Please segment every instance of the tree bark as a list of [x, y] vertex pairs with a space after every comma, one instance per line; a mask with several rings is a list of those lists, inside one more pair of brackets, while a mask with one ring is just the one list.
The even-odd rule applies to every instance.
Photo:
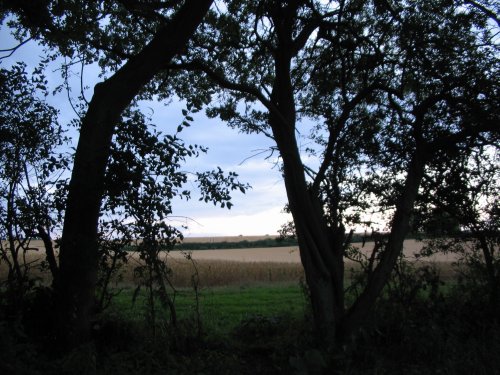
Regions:
[[375, 303], [386, 283], [402, 250], [404, 241], [410, 229], [410, 221], [415, 202], [424, 173], [425, 167], [425, 150], [421, 148], [417, 145], [408, 170], [403, 191], [396, 206], [396, 209], [392, 223], [389, 237], [382, 258], [368, 279], [366, 287], [355, 303], [348, 311], [342, 323], [341, 338], [344, 339], [350, 336], [361, 326], [371, 312]]
[[335, 229], [327, 225], [319, 198], [309, 189], [295, 136], [295, 107], [290, 76], [290, 61], [284, 53], [283, 57], [276, 53], [276, 80], [273, 88], [272, 99], [281, 116], [270, 115], [270, 122], [275, 140], [283, 160], [284, 178], [290, 209], [295, 223], [301, 257], [310, 294], [314, 321], [320, 339], [328, 345], [335, 345], [349, 336], [359, 328], [369, 315], [389, 276], [402, 249], [404, 240], [409, 230], [409, 224], [414, 204], [424, 172], [425, 165], [424, 148], [419, 141], [411, 161], [402, 194], [397, 205], [389, 240], [383, 257], [368, 280], [365, 290], [346, 315], [344, 309], [344, 270], [343, 257], [345, 232], [340, 228]]
[[59, 271], [54, 250], [52, 240], [50, 235], [41, 224], [37, 227], [38, 233], [44, 244], [46, 251], [46, 259], [49, 265], [49, 267], [52, 277], [53, 281], [53, 285], [57, 284], [58, 275]]
[[334, 344], [337, 324], [343, 314], [343, 268], [342, 249], [336, 245], [335, 237], [326, 223], [321, 203], [316, 195], [311, 194], [305, 177], [304, 170], [295, 136], [296, 116], [295, 103], [290, 73], [292, 56], [291, 49], [281, 45], [280, 51], [275, 54], [275, 69], [276, 75], [271, 99], [279, 113], [279, 117], [275, 112], [270, 112], [270, 123], [274, 137], [283, 160], [284, 174], [284, 180], [291, 212], [295, 223], [301, 258], [310, 294], [314, 321], [319, 338], [329, 344]]
[[[306, 279], [310, 294], [314, 321], [319, 338], [326, 343], [334, 344], [337, 324], [343, 313], [343, 272], [342, 255], [334, 252], [334, 242], [324, 218], [320, 203], [317, 198], [309, 193], [295, 138], [292, 133], [285, 139], [276, 138], [283, 159], [284, 173], [284, 179], [290, 208], [295, 224], [299, 245], [301, 260], [305, 271]], [[275, 137], [280, 132], [277, 128], [274, 133]]]
[[95, 86], [94, 94], [82, 123], [70, 184], [60, 252], [60, 271], [56, 290], [60, 305], [62, 324], [62, 338], [70, 348], [90, 339], [91, 318], [93, 313], [97, 272], [97, 227], [103, 191], [105, 169], [109, 156], [113, 133], [122, 112], [145, 85], [177, 54], [184, 48], [187, 42], [203, 19], [213, 0], [188, 0], [167, 24], [158, 31], [148, 45], [107, 80]]
[[490, 248], [486, 235], [483, 231], [474, 231], [477, 233], [474, 233], [476, 237], [479, 241], [479, 245], [483, 255], [485, 263], [488, 283], [489, 287], [490, 303], [492, 310], [496, 312], [500, 306], [500, 289], [499, 285], [498, 280], [499, 275], [495, 268], [493, 253], [493, 243]]

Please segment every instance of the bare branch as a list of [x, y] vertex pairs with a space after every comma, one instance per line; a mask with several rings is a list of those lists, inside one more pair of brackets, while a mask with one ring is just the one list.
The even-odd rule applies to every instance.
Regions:
[[80, 86], [81, 96], [83, 100], [87, 105], [88, 107], [89, 103], [88, 100], [86, 98], [84, 90], [84, 85], [83, 81], [84, 81], [83, 75], [84, 77], [85, 58], [84, 56], [81, 61], [80, 80]]
[[401, 93], [387, 86], [377, 83], [375, 83], [361, 90], [352, 100], [348, 101], [336, 123], [337, 126], [335, 130], [330, 131], [330, 134], [323, 161], [314, 180], [312, 187], [312, 191], [314, 192], [318, 190], [322, 180], [324, 179], [326, 172], [332, 161], [335, 144], [341, 132], [350, 116], [351, 112], [372, 93], [377, 90], [383, 91], [401, 98]]
[[269, 147], [268, 149], [254, 150], [253, 150], [255, 153], [246, 158], [241, 161], [238, 165], [239, 166], [243, 165], [245, 162], [253, 158], [266, 153], [270, 153], [265, 158], [266, 160], [272, 157], [272, 156], [276, 150], [276, 148], [274, 147]]
[[28, 39], [24, 40], [14, 47], [0, 50], [0, 53], [7, 53], [6, 55], [2, 56], [0, 56], [0, 61], [4, 59], [8, 58], [13, 55], [15, 51], [16, 51], [21, 47], [33, 39], [30, 36]]
[[476, 1], [472, 0], [465, 0], [465, 3], [470, 5], [484, 13], [487, 16], [493, 20], [497, 23], [498, 27], [500, 27], [500, 19], [499, 15], [494, 12], [493, 10], [489, 9]]
[[206, 74], [210, 79], [221, 87], [230, 90], [250, 95], [260, 101], [271, 113], [279, 118], [282, 123], [288, 125], [288, 121], [273, 102], [265, 97], [263, 93], [256, 87], [247, 83], [238, 83], [230, 80], [222, 74], [213, 70], [203, 62], [198, 60], [195, 60], [190, 62], [177, 64], [170, 64], [165, 68], [174, 69], [184, 69], [194, 71], [200, 71]]

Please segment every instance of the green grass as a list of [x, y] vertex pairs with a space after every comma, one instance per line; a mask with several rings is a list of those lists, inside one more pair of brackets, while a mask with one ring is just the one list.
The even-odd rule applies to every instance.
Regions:
[[[302, 317], [306, 306], [306, 300], [300, 285], [263, 285], [248, 287], [225, 287], [205, 289], [199, 292], [199, 309], [205, 329], [214, 330], [222, 333], [230, 331], [244, 320], [256, 316], [262, 316], [266, 317], [279, 316]], [[146, 292], [141, 291], [135, 303], [132, 303], [134, 289], [123, 289], [119, 295], [115, 297], [110, 308], [110, 312], [118, 312], [124, 319], [138, 320], [146, 318]], [[189, 289], [180, 289], [175, 296], [175, 303], [178, 319], [190, 319], [195, 316], [196, 302], [194, 291]], [[168, 318], [167, 313], [163, 311], [163, 316]]]
[[146, 321], [146, 294], [144, 289], [139, 293], [136, 303], [132, 304], [134, 288], [123, 289], [93, 329], [95, 347], [83, 347], [60, 359], [53, 360], [44, 354], [52, 336], [35, 336], [32, 343], [17, 326], [0, 322], [0, 346], [12, 363], [10, 370], [3, 371], [0, 362], [0, 373], [48, 374], [75, 373], [70, 370], [83, 368], [90, 363], [89, 358], [95, 358], [98, 374], [114, 375], [135, 374], [235, 374], [244, 375], [306, 373], [359, 374], [497, 374], [500, 367], [500, 326], [497, 312], [490, 309], [486, 299], [473, 294], [474, 289], [459, 290], [442, 285], [444, 295], [434, 298], [425, 290], [408, 301], [386, 290], [362, 331], [335, 353], [322, 349], [315, 340], [306, 300], [301, 287], [297, 284], [266, 284], [235, 287], [218, 287], [202, 289], [199, 296], [202, 331], [197, 331], [195, 311], [195, 295], [192, 289], [179, 289], [175, 300], [179, 324], [175, 330], [168, 323], [168, 312], [157, 308], [157, 323], [153, 329]]

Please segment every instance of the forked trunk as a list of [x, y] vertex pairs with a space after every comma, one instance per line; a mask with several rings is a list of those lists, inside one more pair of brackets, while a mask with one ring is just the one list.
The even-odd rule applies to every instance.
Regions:
[[346, 339], [360, 328], [370, 313], [385, 285], [402, 249], [404, 240], [409, 230], [409, 224], [414, 204], [423, 174], [425, 165], [424, 151], [417, 148], [410, 164], [404, 189], [397, 205], [390, 235], [384, 255], [373, 272], [363, 293], [346, 315], [344, 309], [344, 270], [343, 257], [345, 233], [341, 230], [336, 231], [327, 225], [319, 198], [311, 194], [306, 181], [302, 164], [293, 131], [281, 124], [275, 119], [276, 122], [271, 122], [275, 138], [283, 160], [285, 184], [291, 212], [295, 223], [302, 261], [310, 294], [314, 321], [320, 339], [331, 345], [335, 345]]
[[310, 194], [304, 172], [302, 163], [294, 135], [288, 128], [276, 122], [273, 127], [274, 135], [283, 159], [284, 173], [284, 178], [290, 209], [293, 216], [296, 229], [302, 263], [304, 267], [307, 285], [309, 289], [314, 323], [320, 340], [330, 345], [334, 344], [338, 325], [343, 315], [344, 310], [343, 289], [343, 267], [342, 250], [335, 235], [326, 223], [321, 205], [317, 197]]
[[365, 288], [354, 304], [347, 313], [342, 323], [342, 330], [341, 334], [342, 338], [347, 338], [357, 331], [364, 323], [371, 312], [376, 302], [388, 280], [391, 273], [403, 248], [404, 241], [410, 229], [410, 222], [414, 205], [424, 172], [425, 166], [425, 152], [421, 145], [417, 145], [417, 149], [412, 158], [407, 174], [404, 188], [400, 197], [396, 205], [396, 210], [394, 215], [388, 240], [383, 255], [375, 268], [368, 278]]
[[[319, 338], [329, 345], [334, 345], [337, 325], [343, 314], [343, 268], [342, 249], [337, 244], [336, 237], [326, 223], [321, 203], [317, 196], [310, 193], [304, 172], [304, 168], [295, 136], [296, 117], [295, 102], [290, 74], [291, 60], [290, 48], [285, 45], [276, 56], [276, 76], [271, 98], [276, 110], [270, 112], [269, 120], [277, 146], [283, 161], [284, 179], [290, 209], [295, 223], [301, 258], [305, 273], [311, 299], [313, 318]], [[287, 43], [284, 35], [283, 43]]]

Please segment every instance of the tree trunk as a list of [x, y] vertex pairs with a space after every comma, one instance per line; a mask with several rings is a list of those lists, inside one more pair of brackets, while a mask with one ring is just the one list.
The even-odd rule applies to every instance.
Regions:
[[[284, 177], [290, 209], [293, 216], [296, 229], [302, 263], [305, 271], [306, 279], [310, 294], [314, 321], [319, 338], [329, 344], [334, 344], [336, 333], [336, 327], [343, 314], [343, 264], [341, 251], [336, 251], [337, 247], [330, 229], [326, 224], [320, 204], [316, 197], [310, 195], [296, 145], [290, 145], [286, 148], [280, 147], [284, 168]], [[293, 138], [291, 143], [295, 144], [295, 138]]]
[[276, 76], [271, 99], [279, 113], [270, 112], [270, 124], [272, 128], [274, 137], [283, 160], [284, 174], [284, 180], [290, 208], [295, 224], [301, 257], [311, 298], [313, 316], [316, 329], [321, 340], [330, 344], [334, 344], [336, 333], [336, 327], [343, 313], [343, 263], [341, 247], [335, 246], [337, 242], [335, 237], [327, 225], [321, 204], [317, 196], [310, 194], [305, 176], [304, 170], [295, 136], [295, 124], [296, 118], [294, 97], [290, 74], [291, 55], [287, 54], [290, 49], [282, 48], [282, 55], [276, 54]]
[[276, 81], [273, 91], [273, 100], [281, 116], [276, 116], [271, 113], [270, 122], [275, 140], [283, 160], [285, 184], [291, 212], [294, 218], [301, 256], [310, 293], [314, 321], [320, 339], [329, 345], [334, 345], [348, 337], [359, 328], [366, 319], [382, 290], [401, 252], [404, 240], [408, 232], [411, 215], [425, 167], [424, 152], [417, 148], [410, 164], [403, 192], [397, 205], [390, 236], [384, 256], [372, 274], [363, 293], [347, 315], [344, 314], [344, 273], [343, 254], [345, 232], [340, 228], [335, 230], [327, 225], [319, 198], [311, 193], [307, 183], [295, 136], [295, 111], [292, 86], [289, 82], [289, 68], [286, 64], [286, 59], [281, 60], [277, 55]]
[[410, 220], [420, 184], [424, 174], [425, 164], [425, 151], [420, 149], [417, 144], [417, 148], [412, 158], [407, 174], [404, 188], [397, 204], [387, 244], [381, 260], [369, 277], [365, 289], [347, 313], [342, 323], [342, 329], [341, 336], [343, 339], [347, 338], [360, 328], [370, 313], [377, 299], [384, 288], [402, 250], [404, 241], [410, 229]]
[[492, 308], [492, 311], [496, 312], [500, 307], [500, 289], [498, 281], [498, 276], [495, 267], [495, 260], [493, 256], [494, 251], [493, 244], [489, 245], [486, 235], [483, 231], [474, 231], [474, 234], [479, 241], [479, 245], [483, 255], [485, 263], [488, 283], [489, 288], [489, 301]]
[[174, 15], [170, 22], [158, 31], [148, 45], [107, 80], [95, 86], [94, 94], [82, 124], [70, 184], [60, 252], [60, 269], [59, 278], [56, 288], [59, 300], [62, 325], [62, 338], [70, 348], [90, 339], [91, 318], [93, 312], [97, 271], [97, 228], [106, 166], [109, 156], [113, 133], [121, 114], [141, 89], [146, 84], [179, 52], [184, 48], [187, 42], [203, 19], [213, 0], [190, 0]]
[[59, 271], [54, 250], [52, 240], [50, 235], [41, 224], [37, 226], [38, 233], [44, 244], [46, 251], [46, 259], [49, 265], [49, 267], [52, 277], [53, 281], [53, 285], [57, 285], [58, 273]]
[[276, 111], [270, 111], [270, 123], [276, 143], [283, 161], [284, 173], [284, 180], [290, 208], [295, 224], [301, 257], [310, 293], [314, 321], [320, 339], [328, 345], [335, 345], [340, 341], [349, 336], [359, 328], [370, 312], [382, 290], [401, 252], [404, 240], [408, 232], [411, 215], [424, 170], [424, 152], [418, 146], [412, 158], [402, 195], [397, 205], [390, 236], [384, 256], [373, 272], [363, 293], [346, 315], [344, 309], [344, 267], [343, 260], [345, 232], [342, 227], [336, 228], [328, 225], [323, 210], [321, 200], [309, 189], [295, 136], [296, 116], [295, 103], [290, 73], [292, 56], [292, 48], [286, 44], [292, 39], [285, 30], [277, 27], [281, 44], [275, 52], [275, 78], [271, 99]]

